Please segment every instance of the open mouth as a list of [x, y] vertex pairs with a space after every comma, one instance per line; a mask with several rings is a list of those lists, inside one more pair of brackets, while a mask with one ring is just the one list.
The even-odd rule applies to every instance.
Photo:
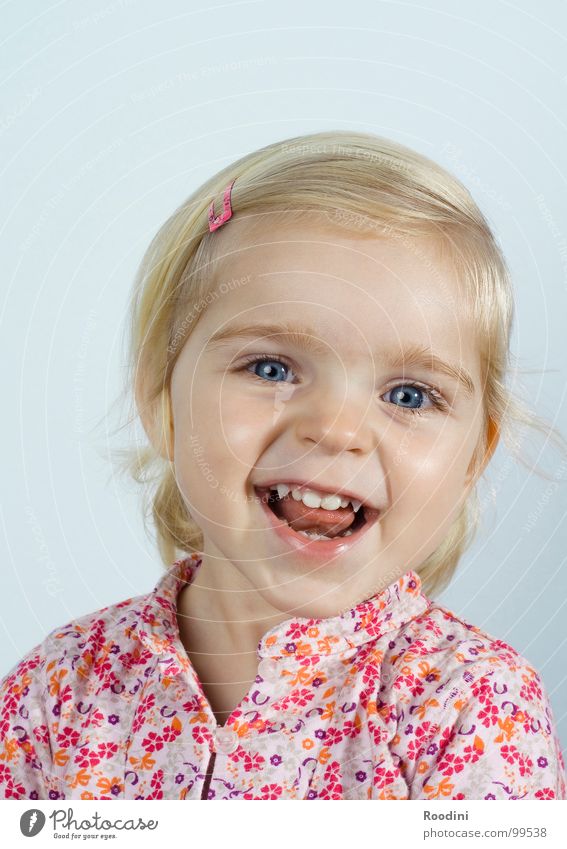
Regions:
[[[378, 518], [378, 511], [362, 505], [358, 511], [353, 511], [352, 506], [334, 511], [323, 511], [321, 507], [313, 509], [313, 527], [302, 529], [294, 528], [290, 522], [284, 517], [281, 504], [281, 500], [276, 490], [256, 487], [255, 490], [265, 508], [270, 511], [277, 519], [276, 528], [280, 525], [287, 531], [303, 542], [314, 542], [332, 544], [339, 544], [346, 539], [351, 541], [365, 530]], [[347, 527], [337, 532], [337, 528], [345, 525], [345, 517], [348, 516], [347, 522], [354, 513], [354, 518]], [[322, 512], [326, 514], [324, 523], [317, 521], [317, 517], [321, 517]], [[291, 499], [291, 495], [287, 495], [285, 499]]]

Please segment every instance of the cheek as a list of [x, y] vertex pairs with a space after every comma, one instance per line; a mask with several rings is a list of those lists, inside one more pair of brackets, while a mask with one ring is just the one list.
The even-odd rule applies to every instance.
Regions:
[[421, 444], [420, 448], [397, 460], [391, 467], [392, 496], [400, 503], [404, 503], [413, 508], [423, 509], [422, 517], [432, 516], [455, 515], [458, 511], [458, 498], [465, 491], [466, 476], [472, 448], [455, 443], [439, 438], [436, 443]]
[[414, 454], [398, 465], [390, 475], [392, 508], [385, 516], [382, 525], [383, 538], [393, 545], [397, 557], [404, 559], [409, 568], [418, 568], [442, 543], [459, 512], [466, 494], [465, 480], [467, 464], [463, 456], [451, 457], [451, 452], [444, 447], [434, 448], [430, 445], [429, 450], [419, 457]]
[[228, 487], [232, 487], [255, 463], [262, 444], [262, 435], [266, 429], [265, 418], [250, 402], [243, 403], [241, 398], [230, 392], [224, 392], [218, 387], [197, 393], [198, 386], [194, 385], [194, 398], [198, 398], [198, 402], [191, 405], [189, 401], [177, 404], [175, 408], [175, 467], [178, 484], [184, 493], [194, 494], [204, 486], [215, 491], [215, 498]]

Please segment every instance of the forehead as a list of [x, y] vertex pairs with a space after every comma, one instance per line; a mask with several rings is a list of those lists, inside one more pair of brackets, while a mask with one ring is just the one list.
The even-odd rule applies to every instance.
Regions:
[[201, 327], [202, 333], [216, 332], [223, 322], [238, 317], [244, 322], [277, 317], [288, 322], [296, 318], [320, 328], [321, 336], [358, 347], [365, 339], [374, 346], [378, 337], [392, 343], [398, 339], [418, 336], [421, 342], [429, 344], [442, 333], [445, 341], [461, 347], [470, 342], [462, 287], [448, 259], [442, 255], [438, 242], [427, 236], [398, 236], [376, 233], [361, 235], [320, 220], [316, 224], [292, 223], [271, 227], [270, 223], [235, 219], [220, 234], [214, 278], [219, 295], [205, 311]]

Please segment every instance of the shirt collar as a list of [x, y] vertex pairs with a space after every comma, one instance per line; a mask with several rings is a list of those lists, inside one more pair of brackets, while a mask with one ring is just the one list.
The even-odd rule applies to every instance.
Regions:
[[[335, 616], [324, 618], [290, 618], [267, 631], [258, 644], [257, 653], [260, 658], [297, 657], [334, 655], [346, 651], [400, 627], [423, 612], [431, 603], [422, 591], [421, 579], [415, 571], [409, 570], [378, 593]], [[154, 653], [170, 655], [173, 673], [178, 668], [188, 668], [187, 654], [182, 652], [176, 615], [178, 594], [185, 585], [191, 583], [202, 561], [202, 554], [195, 553], [175, 562], [160, 580], [148, 598], [142, 612], [138, 635], [145, 647]]]

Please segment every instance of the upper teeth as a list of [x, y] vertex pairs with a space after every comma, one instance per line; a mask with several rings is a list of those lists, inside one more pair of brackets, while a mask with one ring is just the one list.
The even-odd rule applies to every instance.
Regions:
[[279, 498], [283, 498], [291, 492], [293, 499], [297, 501], [301, 501], [307, 506], [313, 508], [321, 508], [329, 510], [334, 510], [347, 507], [351, 502], [355, 513], [360, 509], [362, 502], [352, 499], [343, 498], [338, 495], [334, 495], [322, 494], [312, 489], [307, 488], [301, 489], [297, 487], [293, 489], [285, 483], [281, 483], [270, 487], [271, 490], [277, 490]]

